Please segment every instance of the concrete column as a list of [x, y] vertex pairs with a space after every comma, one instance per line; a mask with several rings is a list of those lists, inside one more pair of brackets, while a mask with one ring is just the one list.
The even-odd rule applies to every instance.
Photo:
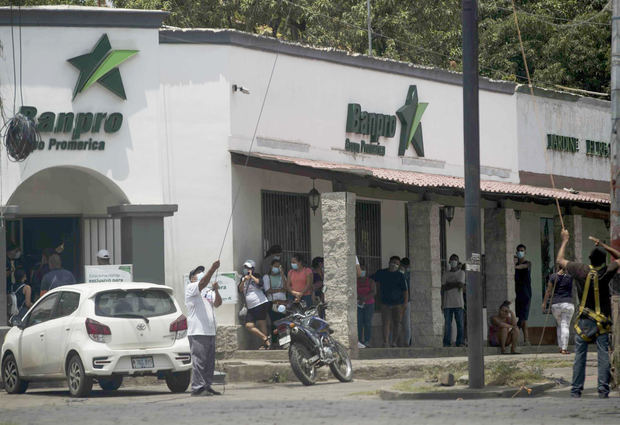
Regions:
[[334, 331], [335, 338], [351, 350], [352, 356], [357, 357], [357, 302], [355, 247], [355, 211], [356, 199], [355, 194], [347, 192], [331, 192], [321, 194], [322, 221], [326, 296], [329, 306], [327, 313], [327, 318]]
[[514, 311], [515, 292], [514, 269], [514, 258], [516, 247], [520, 242], [520, 228], [519, 223], [516, 219], [513, 209], [495, 208], [485, 208], [484, 213], [485, 270], [486, 276], [486, 294], [487, 318], [495, 314], [503, 301], [510, 300]]
[[441, 347], [442, 343], [444, 320], [441, 308], [441, 276], [439, 208], [439, 204], [428, 201], [408, 202], [409, 233], [408, 238], [411, 266], [411, 278], [412, 304], [411, 313], [412, 345], [418, 347], [422, 346]]
[[108, 208], [108, 212], [112, 217], [121, 219], [121, 263], [126, 264], [133, 264], [133, 281], [165, 284], [164, 233], [164, 217], [173, 215], [178, 209], [178, 205], [121, 205]]
[[[563, 215], [564, 224], [570, 235], [570, 239], [566, 249], [565, 256], [569, 261], [584, 262], [589, 263], [589, 259], [583, 259], [582, 251], [583, 245], [583, 237], [587, 237], [589, 235], [583, 235], [582, 230], [582, 216], [578, 215]], [[561, 243], [561, 221], [559, 216], [554, 216], [554, 255], [557, 256]]]

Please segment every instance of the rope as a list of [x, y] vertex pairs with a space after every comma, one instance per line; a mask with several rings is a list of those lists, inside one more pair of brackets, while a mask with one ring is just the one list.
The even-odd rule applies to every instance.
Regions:
[[[517, 9], [514, 0], [511, 1], [514, 19], [518, 37], [521, 52], [528, 81], [528, 86], [532, 97], [534, 96], [534, 92], [526, 57], [517, 15]], [[540, 338], [535, 353], [535, 360], [538, 357], [544, 336], [547, 323], [549, 318], [549, 314], [546, 314], [544, 323]], [[557, 196], [554, 194], [555, 203], [560, 221], [562, 230], [565, 230], [565, 225], [562, 213]], [[549, 175], [552, 187], [555, 192], [556, 188], [555, 181], [553, 175], [553, 170]], [[551, 293], [551, 296], [553, 296], [559, 277], [558, 273], [556, 271], [556, 276]], [[536, 107], [536, 103], [534, 103], [535, 109], [535, 116], [539, 119], [538, 111]]]

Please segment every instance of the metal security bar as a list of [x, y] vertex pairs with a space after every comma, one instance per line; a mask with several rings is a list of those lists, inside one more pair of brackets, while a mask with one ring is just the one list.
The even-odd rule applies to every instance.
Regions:
[[267, 191], [262, 191], [262, 222], [263, 244], [263, 254], [273, 245], [280, 245], [283, 251], [282, 256], [283, 267], [288, 270], [292, 254], [301, 254], [305, 263], [310, 267], [311, 255], [309, 202], [306, 194], [301, 194]]
[[381, 207], [379, 202], [369, 201], [356, 201], [356, 247], [357, 255], [361, 263], [366, 265], [369, 276], [382, 267], [381, 261]]
[[106, 249], [110, 252], [111, 258], [111, 264], [121, 264], [121, 230], [120, 219], [113, 219], [104, 217], [98, 218], [84, 218], [82, 231], [83, 239], [83, 253], [84, 265], [92, 265], [97, 264], [96, 258], [97, 252], [101, 249]]

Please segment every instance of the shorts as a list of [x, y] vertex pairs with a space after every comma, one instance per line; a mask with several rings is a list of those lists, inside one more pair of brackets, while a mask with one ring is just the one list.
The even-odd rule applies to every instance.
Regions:
[[529, 317], [529, 313], [531, 301], [531, 298], [525, 297], [517, 297], [515, 303], [515, 312], [518, 319], [518, 325], [520, 326], [523, 321], [527, 321]]
[[246, 323], [254, 323], [260, 320], [266, 320], [268, 307], [270, 303], [266, 302], [248, 310], [246, 318]]

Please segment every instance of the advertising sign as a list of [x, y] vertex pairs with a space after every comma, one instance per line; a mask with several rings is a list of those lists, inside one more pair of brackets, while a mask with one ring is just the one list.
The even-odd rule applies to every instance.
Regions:
[[121, 282], [133, 282], [133, 264], [127, 264], [125, 265], [89, 265], [85, 266], [85, 282], [88, 283]]

